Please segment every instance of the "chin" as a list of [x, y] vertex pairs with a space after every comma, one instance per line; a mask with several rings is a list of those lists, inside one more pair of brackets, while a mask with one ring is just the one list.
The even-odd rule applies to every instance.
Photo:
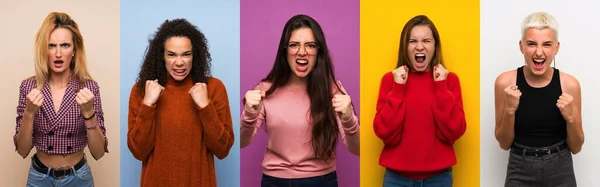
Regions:
[[534, 75], [539, 76], [543, 75], [548, 71], [550, 67], [546, 66], [545, 66], [540, 70], [535, 69], [535, 67], [531, 65], [528, 65], [530, 70]]

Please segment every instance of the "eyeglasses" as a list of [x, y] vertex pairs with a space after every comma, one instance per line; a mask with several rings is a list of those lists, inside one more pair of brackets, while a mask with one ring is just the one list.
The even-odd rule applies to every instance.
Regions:
[[304, 44], [303, 45], [298, 42], [291, 42], [285, 46], [287, 49], [289, 54], [297, 55], [300, 51], [300, 47], [304, 47], [304, 51], [309, 55], [316, 55], [317, 52], [319, 47], [318, 46], [315, 42], [308, 42]]

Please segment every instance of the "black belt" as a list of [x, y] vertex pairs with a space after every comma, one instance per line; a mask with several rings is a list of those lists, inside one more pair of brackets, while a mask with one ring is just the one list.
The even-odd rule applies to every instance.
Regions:
[[58, 178], [60, 178], [73, 174], [73, 169], [76, 170], [80, 169], [81, 167], [85, 165], [86, 161], [85, 157], [84, 157], [72, 168], [65, 170], [57, 170], [50, 168], [49, 168], [42, 163], [37, 156], [37, 155], [34, 154], [32, 158], [33, 163], [34, 161], [33, 167], [36, 171], [44, 174], [48, 174], [53, 177]]
[[511, 147], [510, 151], [519, 155], [523, 155], [523, 152], [525, 152], [525, 156], [531, 156], [540, 157], [550, 155], [558, 152], [562, 150], [567, 149], [567, 145], [566, 144], [562, 144], [558, 146], [554, 147], [541, 149], [529, 148], [524, 148], [513, 144]]

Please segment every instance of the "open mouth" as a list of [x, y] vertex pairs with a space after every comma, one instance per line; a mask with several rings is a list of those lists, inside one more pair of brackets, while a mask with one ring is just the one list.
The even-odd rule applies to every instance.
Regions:
[[535, 58], [532, 60], [533, 62], [534, 67], [538, 69], [542, 68], [546, 60], [547, 59], [541, 58]]
[[61, 68], [63, 66], [64, 62], [63, 60], [55, 60], [53, 63], [55, 68]]
[[300, 67], [304, 67], [308, 66], [308, 60], [301, 59], [297, 59], [299, 60], [296, 60], [296, 64]]
[[419, 53], [415, 54], [415, 61], [418, 63], [423, 63], [426, 59], [426, 55], [422, 53]]
[[296, 70], [300, 72], [306, 72], [308, 69], [308, 64], [309, 64], [308, 60], [304, 59], [297, 59], [296, 62], [297, 67]]

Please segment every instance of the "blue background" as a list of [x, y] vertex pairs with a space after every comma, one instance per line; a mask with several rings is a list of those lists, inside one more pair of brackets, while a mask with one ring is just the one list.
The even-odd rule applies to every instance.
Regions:
[[128, 104], [130, 91], [137, 77], [144, 53], [148, 45], [148, 39], [166, 19], [185, 18], [200, 29], [206, 35], [209, 45], [209, 50], [212, 56], [212, 75], [222, 81], [226, 87], [231, 108], [235, 141], [229, 155], [224, 160], [218, 160], [215, 156], [215, 163], [217, 178], [219, 186], [240, 186], [239, 173], [240, 173], [239, 122], [240, 100], [236, 97], [240, 94], [239, 90], [240, 84], [240, 2], [236, 0], [230, 0], [210, 1], [206, 0], [186, 1], [160, 1], [122, 0], [120, 8], [121, 17], [120, 22], [120, 120], [120, 162], [121, 186], [139, 186], [141, 175], [141, 161], [136, 160], [131, 154], [127, 146], [127, 130]]

